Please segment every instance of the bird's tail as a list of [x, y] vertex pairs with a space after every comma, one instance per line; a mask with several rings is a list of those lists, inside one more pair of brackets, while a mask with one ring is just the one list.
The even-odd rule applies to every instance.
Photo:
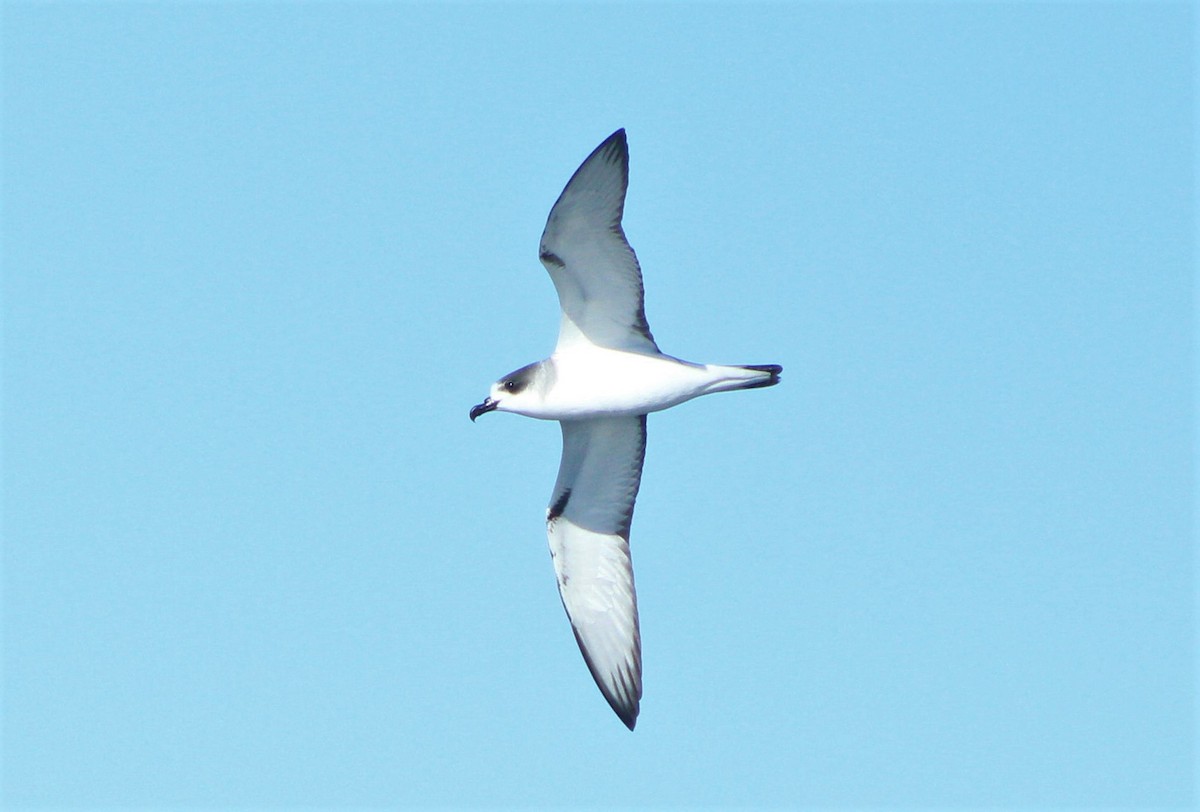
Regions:
[[782, 366], [773, 364], [768, 365], [746, 365], [732, 366], [708, 365], [709, 370], [716, 373], [715, 381], [705, 390], [705, 394], [719, 392], [766, 387], [779, 384]]

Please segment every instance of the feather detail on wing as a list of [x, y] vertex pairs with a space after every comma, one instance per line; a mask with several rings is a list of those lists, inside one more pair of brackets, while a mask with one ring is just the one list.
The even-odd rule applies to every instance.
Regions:
[[585, 341], [600, 347], [650, 353], [658, 352], [645, 316], [642, 277], [636, 256], [625, 237], [621, 223], [628, 179], [628, 149], [624, 130], [618, 130], [598, 147], [575, 172], [551, 210], [540, 244], [540, 257], [550, 275], [558, 293], [562, 314], [557, 348], [561, 349]]
[[548, 539], [562, 601], [585, 660], [599, 688], [615, 712], [632, 731], [636, 722], [642, 690], [640, 638], [634, 582], [628, 539], [634, 505], [640, 482], [646, 442], [646, 416], [562, 421], [563, 455], [547, 518]]

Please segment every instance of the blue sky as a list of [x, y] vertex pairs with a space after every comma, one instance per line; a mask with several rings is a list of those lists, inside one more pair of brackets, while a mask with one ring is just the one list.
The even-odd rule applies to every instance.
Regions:
[[[1195, 336], [1195, 10], [1187, 3], [658, 5], [5, 3], [3, 9], [3, 802], [8, 808], [323, 807], [1183, 807], [1196, 801]], [[691, 360], [785, 365], [781, 387], [704, 399], [651, 418], [646, 469], [632, 536], [644, 637], [645, 695], [637, 732], [627, 732], [592, 685], [558, 602], [542, 525], [560, 448], [555, 426], [506, 415], [466, 419], [496, 376], [548, 354], [556, 337], [556, 298], [535, 254], [546, 212], [578, 163], [616, 127], [628, 129], [632, 176], [624, 226], [644, 266], [649, 320], [663, 350]]]

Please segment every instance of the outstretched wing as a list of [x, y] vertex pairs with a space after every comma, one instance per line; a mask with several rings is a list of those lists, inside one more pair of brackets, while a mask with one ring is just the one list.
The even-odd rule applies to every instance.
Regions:
[[629, 531], [643, 464], [646, 439], [646, 416], [562, 421], [563, 455], [547, 518], [548, 539], [562, 601], [584, 658], [600, 690], [622, 721], [632, 730], [635, 725], [642, 693], [640, 639], [634, 582], [629, 547]]
[[583, 341], [608, 348], [648, 353], [658, 353], [645, 316], [642, 277], [636, 255], [626, 240], [621, 224], [628, 179], [628, 148], [623, 128], [607, 138], [577, 169], [550, 212], [541, 241], [540, 256], [557, 290], [562, 312], [557, 350]]

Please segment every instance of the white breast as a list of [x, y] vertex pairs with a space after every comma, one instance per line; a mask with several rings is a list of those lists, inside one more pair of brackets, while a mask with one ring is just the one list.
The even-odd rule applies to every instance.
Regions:
[[553, 366], [553, 382], [544, 395], [545, 417], [553, 419], [581, 419], [606, 416], [622, 416], [642, 414], [671, 407], [704, 393], [713, 378], [707, 367], [685, 362], [666, 356], [620, 351], [584, 344], [556, 354], [550, 359]]

